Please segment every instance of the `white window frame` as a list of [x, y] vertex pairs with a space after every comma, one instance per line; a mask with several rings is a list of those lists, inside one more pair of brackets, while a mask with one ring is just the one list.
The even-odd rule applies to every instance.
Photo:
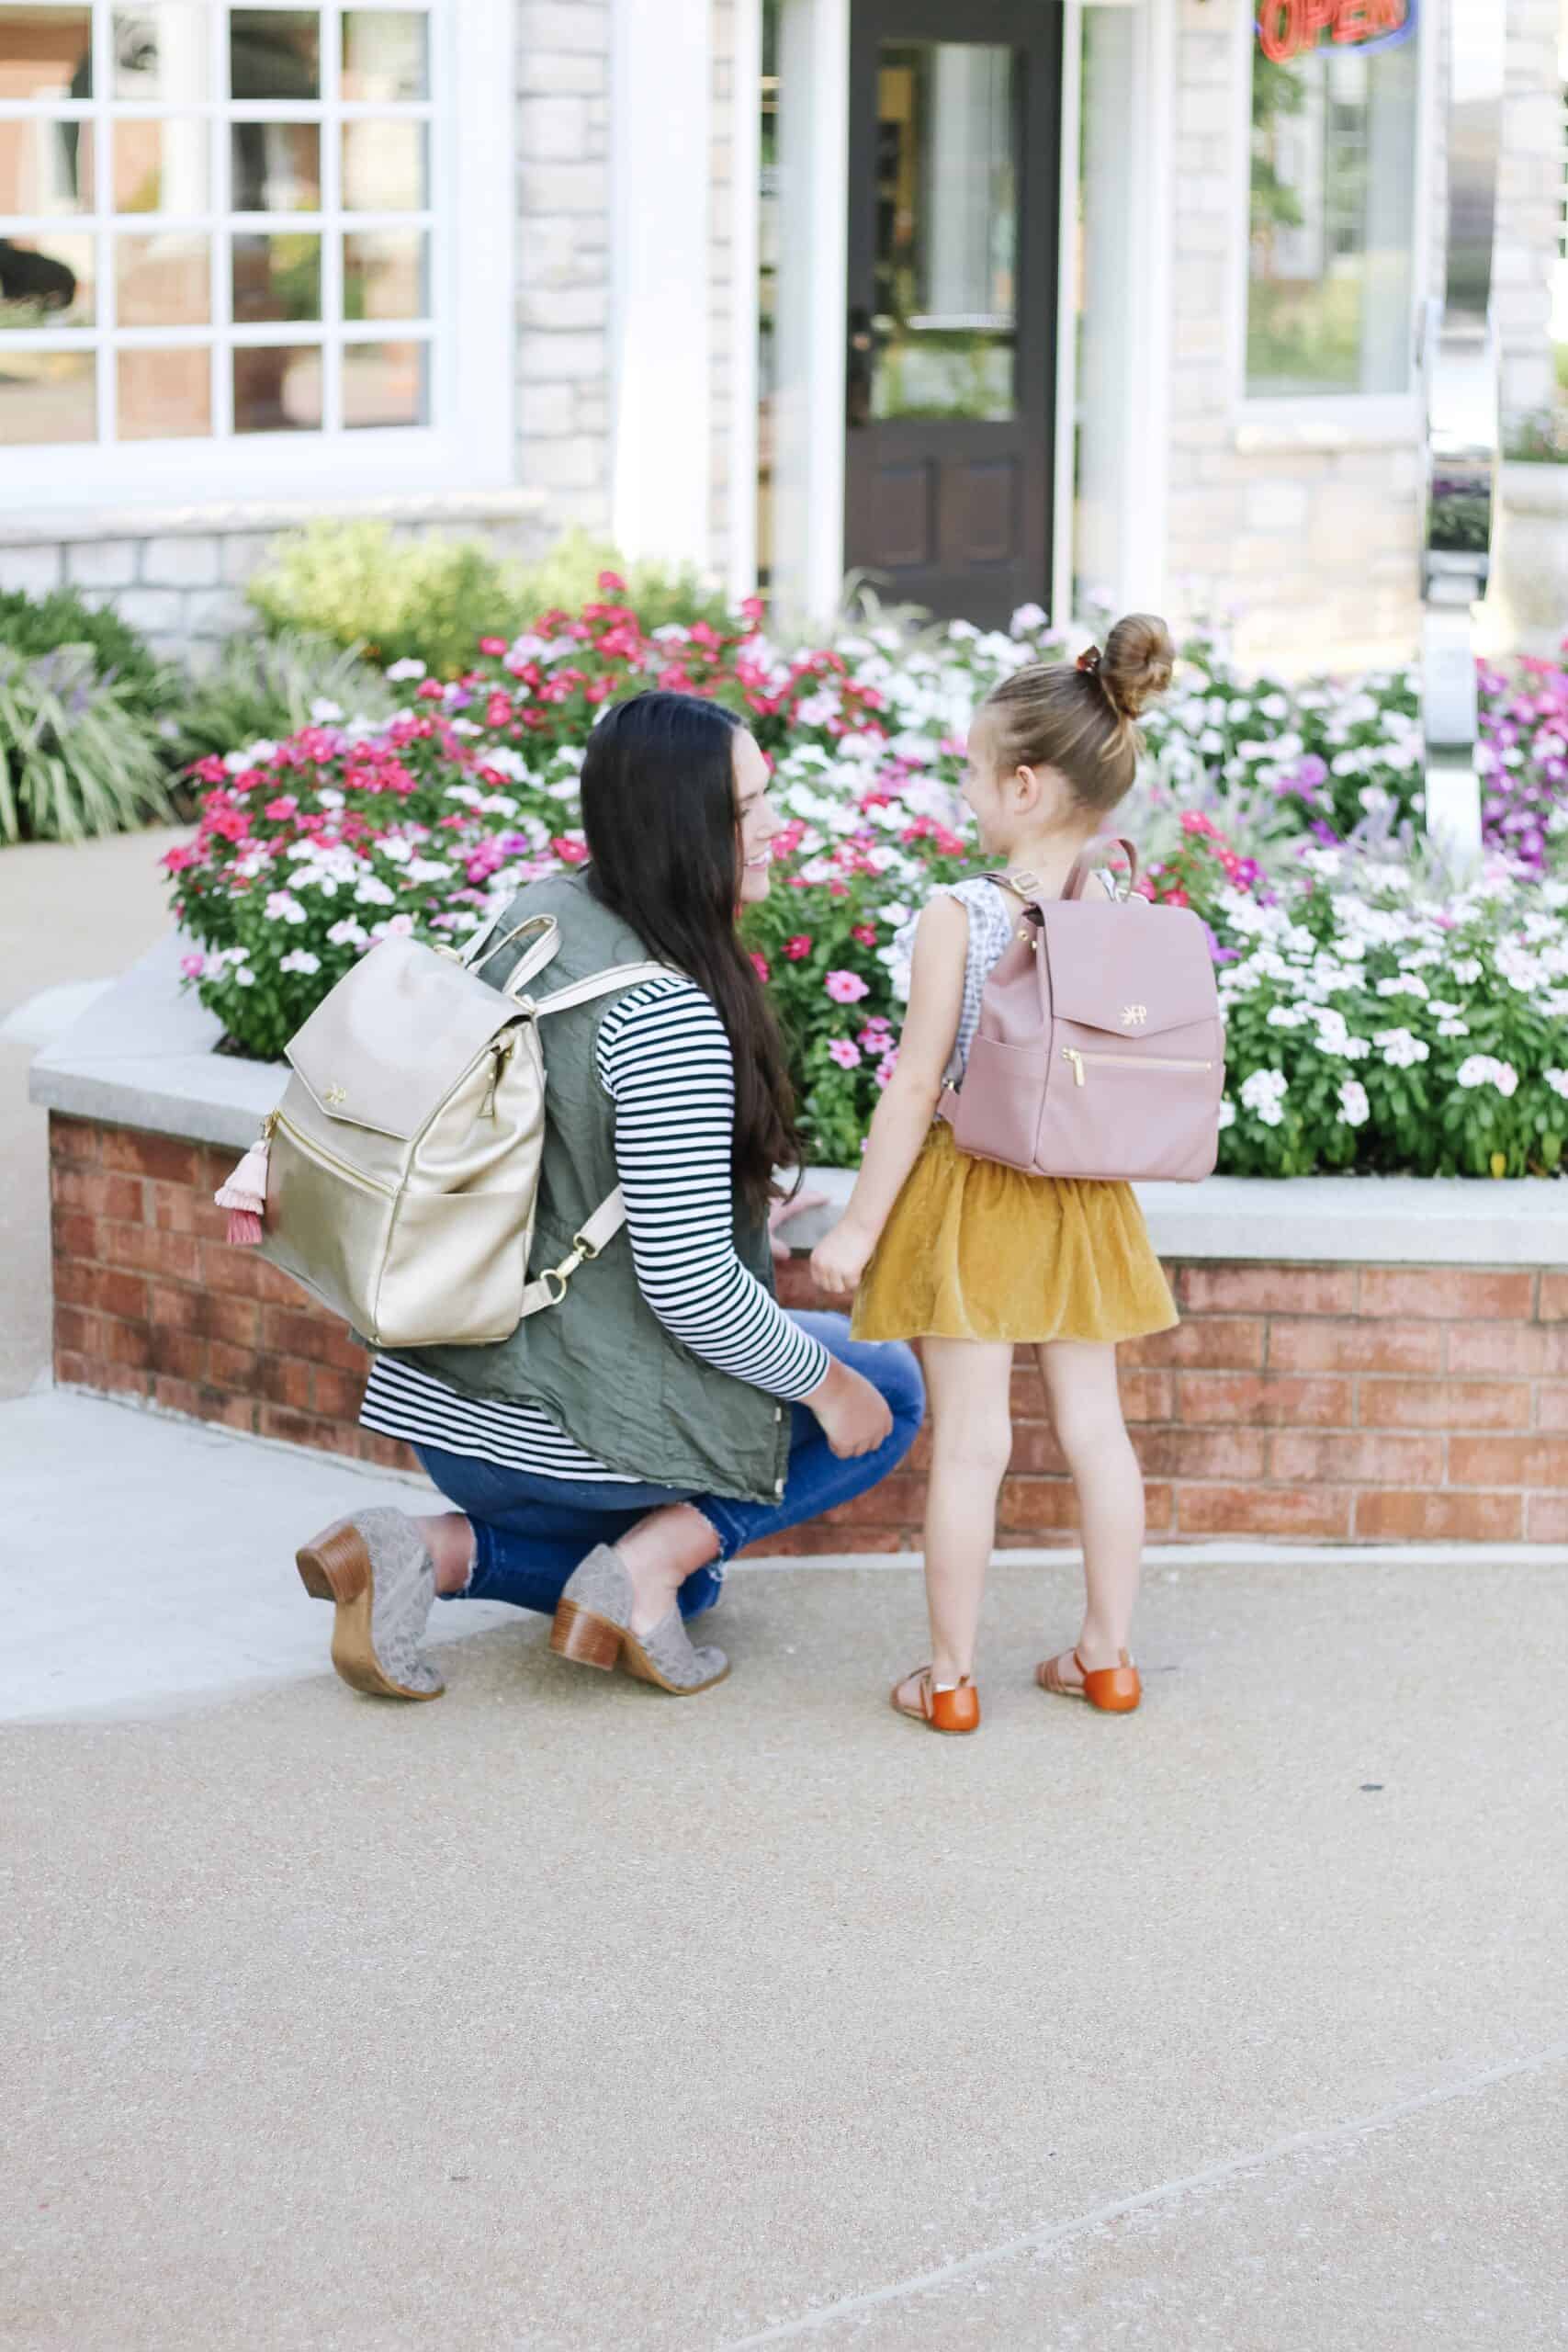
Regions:
[[[320, 431], [106, 443], [0, 445], [0, 512], [215, 501], [288, 500], [497, 488], [512, 482], [514, 354], [512, 123], [514, 89], [513, 0], [430, 0], [429, 165], [430, 322], [417, 335], [394, 322], [368, 322], [324, 328], [346, 343], [429, 341], [429, 426], [345, 428], [329, 415]], [[97, 325], [81, 337], [99, 340], [99, 432], [113, 399], [114, 349], [311, 341], [315, 335], [229, 324], [228, 232], [219, 198], [228, 191], [230, 123], [238, 119], [307, 119], [384, 116], [385, 107], [338, 101], [339, 22], [344, 5], [398, 9], [400, 0], [323, 0], [322, 100], [316, 107], [280, 101], [212, 106], [212, 196], [217, 221], [212, 323], [205, 329], [116, 329], [110, 252], [113, 190], [100, 169], [96, 213], [43, 219], [17, 229], [17, 234], [95, 236], [99, 242]], [[94, 100], [76, 106], [6, 106], [7, 119], [80, 118], [90, 126], [107, 112], [113, 76], [107, 9], [95, 14]], [[322, 231], [323, 311], [331, 317], [337, 266], [336, 234]], [[4, 337], [12, 350], [58, 348], [70, 331], [25, 331]], [[335, 227], [336, 141], [323, 139], [323, 206]], [[214, 428], [228, 424], [231, 369], [216, 368]], [[310, 230], [319, 216], [279, 214], [268, 223], [279, 232]], [[245, 0], [245, 6], [286, 12], [313, 0]], [[212, 5], [214, 50], [226, 32], [228, 6]], [[342, 225], [374, 230], [379, 214], [341, 215]]]
[[1249, 395], [1247, 390], [1247, 333], [1250, 288], [1251, 90], [1253, 57], [1257, 38], [1255, 10], [1239, 10], [1232, 25], [1236, 51], [1232, 222], [1236, 257], [1229, 324], [1228, 378], [1232, 388], [1232, 412], [1240, 444], [1250, 450], [1406, 445], [1425, 430], [1416, 357], [1416, 324], [1423, 316], [1431, 283], [1432, 254], [1428, 225], [1431, 216], [1436, 63], [1442, 21], [1437, 6], [1423, 6], [1417, 28], [1416, 180], [1412, 218], [1411, 356], [1409, 380], [1404, 392]]

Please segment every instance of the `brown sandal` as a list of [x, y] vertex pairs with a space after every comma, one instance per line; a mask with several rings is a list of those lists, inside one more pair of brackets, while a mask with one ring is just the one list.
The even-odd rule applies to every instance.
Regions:
[[1111, 1668], [1088, 1670], [1076, 1647], [1071, 1656], [1083, 1679], [1081, 1685], [1069, 1684], [1062, 1679], [1056, 1656], [1041, 1662], [1036, 1670], [1037, 1684], [1049, 1694], [1084, 1701], [1100, 1712], [1125, 1713], [1136, 1711], [1141, 1700], [1141, 1680], [1124, 1648], [1120, 1654], [1120, 1665]]
[[935, 1731], [950, 1735], [966, 1735], [980, 1728], [981, 1713], [978, 1693], [971, 1676], [964, 1676], [954, 1689], [936, 1690], [930, 1665], [915, 1670], [919, 1674], [919, 1707], [908, 1705], [898, 1695], [908, 1676], [895, 1685], [889, 1698], [894, 1711]]

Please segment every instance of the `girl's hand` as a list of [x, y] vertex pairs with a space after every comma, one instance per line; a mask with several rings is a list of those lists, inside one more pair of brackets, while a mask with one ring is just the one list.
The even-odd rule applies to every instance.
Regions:
[[783, 1230], [791, 1221], [813, 1209], [829, 1204], [829, 1195], [821, 1192], [801, 1191], [773, 1204], [768, 1219], [772, 1254], [776, 1262], [787, 1260], [793, 1252]]
[[819, 1288], [833, 1297], [852, 1294], [859, 1285], [875, 1244], [844, 1218], [818, 1246], [810, 1261], [813, 1276]]

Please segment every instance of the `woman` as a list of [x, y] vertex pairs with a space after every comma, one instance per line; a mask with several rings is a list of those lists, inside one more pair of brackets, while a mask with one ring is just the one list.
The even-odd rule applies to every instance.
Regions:
[[[571, 1283], [561, 1304], [528, 1318], [500, 1346], [433, 1349], [378, 1358], [364, 1399], [364, 1426], [411, 1443], [451, 1509], [438, 1516], [371, 1510], [328, 1530], [297, 1555], [306, 1589], [336, 1601], [333, 1665], [355, 1688], [390, 1697], [434, 1698], [444, 1684], [420, 1648], [434, 1597], [497, 1599], [556, 1615], [551, 1646], [577, 1662], [627, 1669], [679, 1696], [708, 1690], [729, 1671], [722, 1650], [691, 1644], [684, 1620], [713, 1605], [733, 1554], [873, 1487], [908, 1452], [924, 1411], [919, 1371], [904, 1347], [852, 1343], [841, 1317], [785, 1314], [773, 1297], [769, 1219], [774, 1170], [800, 1158], [783, 1049], [765, 996], [735, 931], [739, 910], [768, 896], [775, 818], [761, 751], [731, 714], [698, 697], [659, 691], [611, 708], [591, 736], [581, 779], [588, 866], [524, 889], [502, 926], [552, 913], [561, 927], [552, 989], [615, 965], [660, 962], [669, 971], [549, 1020], [547, 1120], [533, 1256], [539, 1267], [558, 1263], [592, 1210], [619, 1183], [627, 1207], [625, 1231]], [[485, 977], [503, 986], [521, 947], [488, 963]]]

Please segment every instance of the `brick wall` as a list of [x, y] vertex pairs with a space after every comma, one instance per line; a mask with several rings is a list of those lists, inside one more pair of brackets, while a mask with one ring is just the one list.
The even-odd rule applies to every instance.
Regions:
[[[1122, 1402], [1146, 1476], [1151, 1539], [1232, 1537], [1568, 1543], [1568, 1271], [1185, 1263], [1170, 1269], [1185, 1317], [1178, 1331], [1122, 1350]], [[252, 1252], [228, 1249], [211, 1196], [238, 1155], [171, 1138], [54, 1115], [51, 1123], [57, 1380], [249, 1431], [396, 1467], [412, 1466], [404, 1450], [356, 1428], [366, 1359], [338, 1323]], [[1016, 1373], [1014, 1470], [1005, 1486], [999, 1542], [1007, 1548], [1071, 1541], [1075, 1509], [1032, 1361]], [[918, 1545], [927, 1435], [907, 1466], [859, 1501], [769, 1548], [806, 1552], [887, 1551]], [[795, 1306], [812, 1303], [803, 1262], [785, 1268], [784, 1295]]]

